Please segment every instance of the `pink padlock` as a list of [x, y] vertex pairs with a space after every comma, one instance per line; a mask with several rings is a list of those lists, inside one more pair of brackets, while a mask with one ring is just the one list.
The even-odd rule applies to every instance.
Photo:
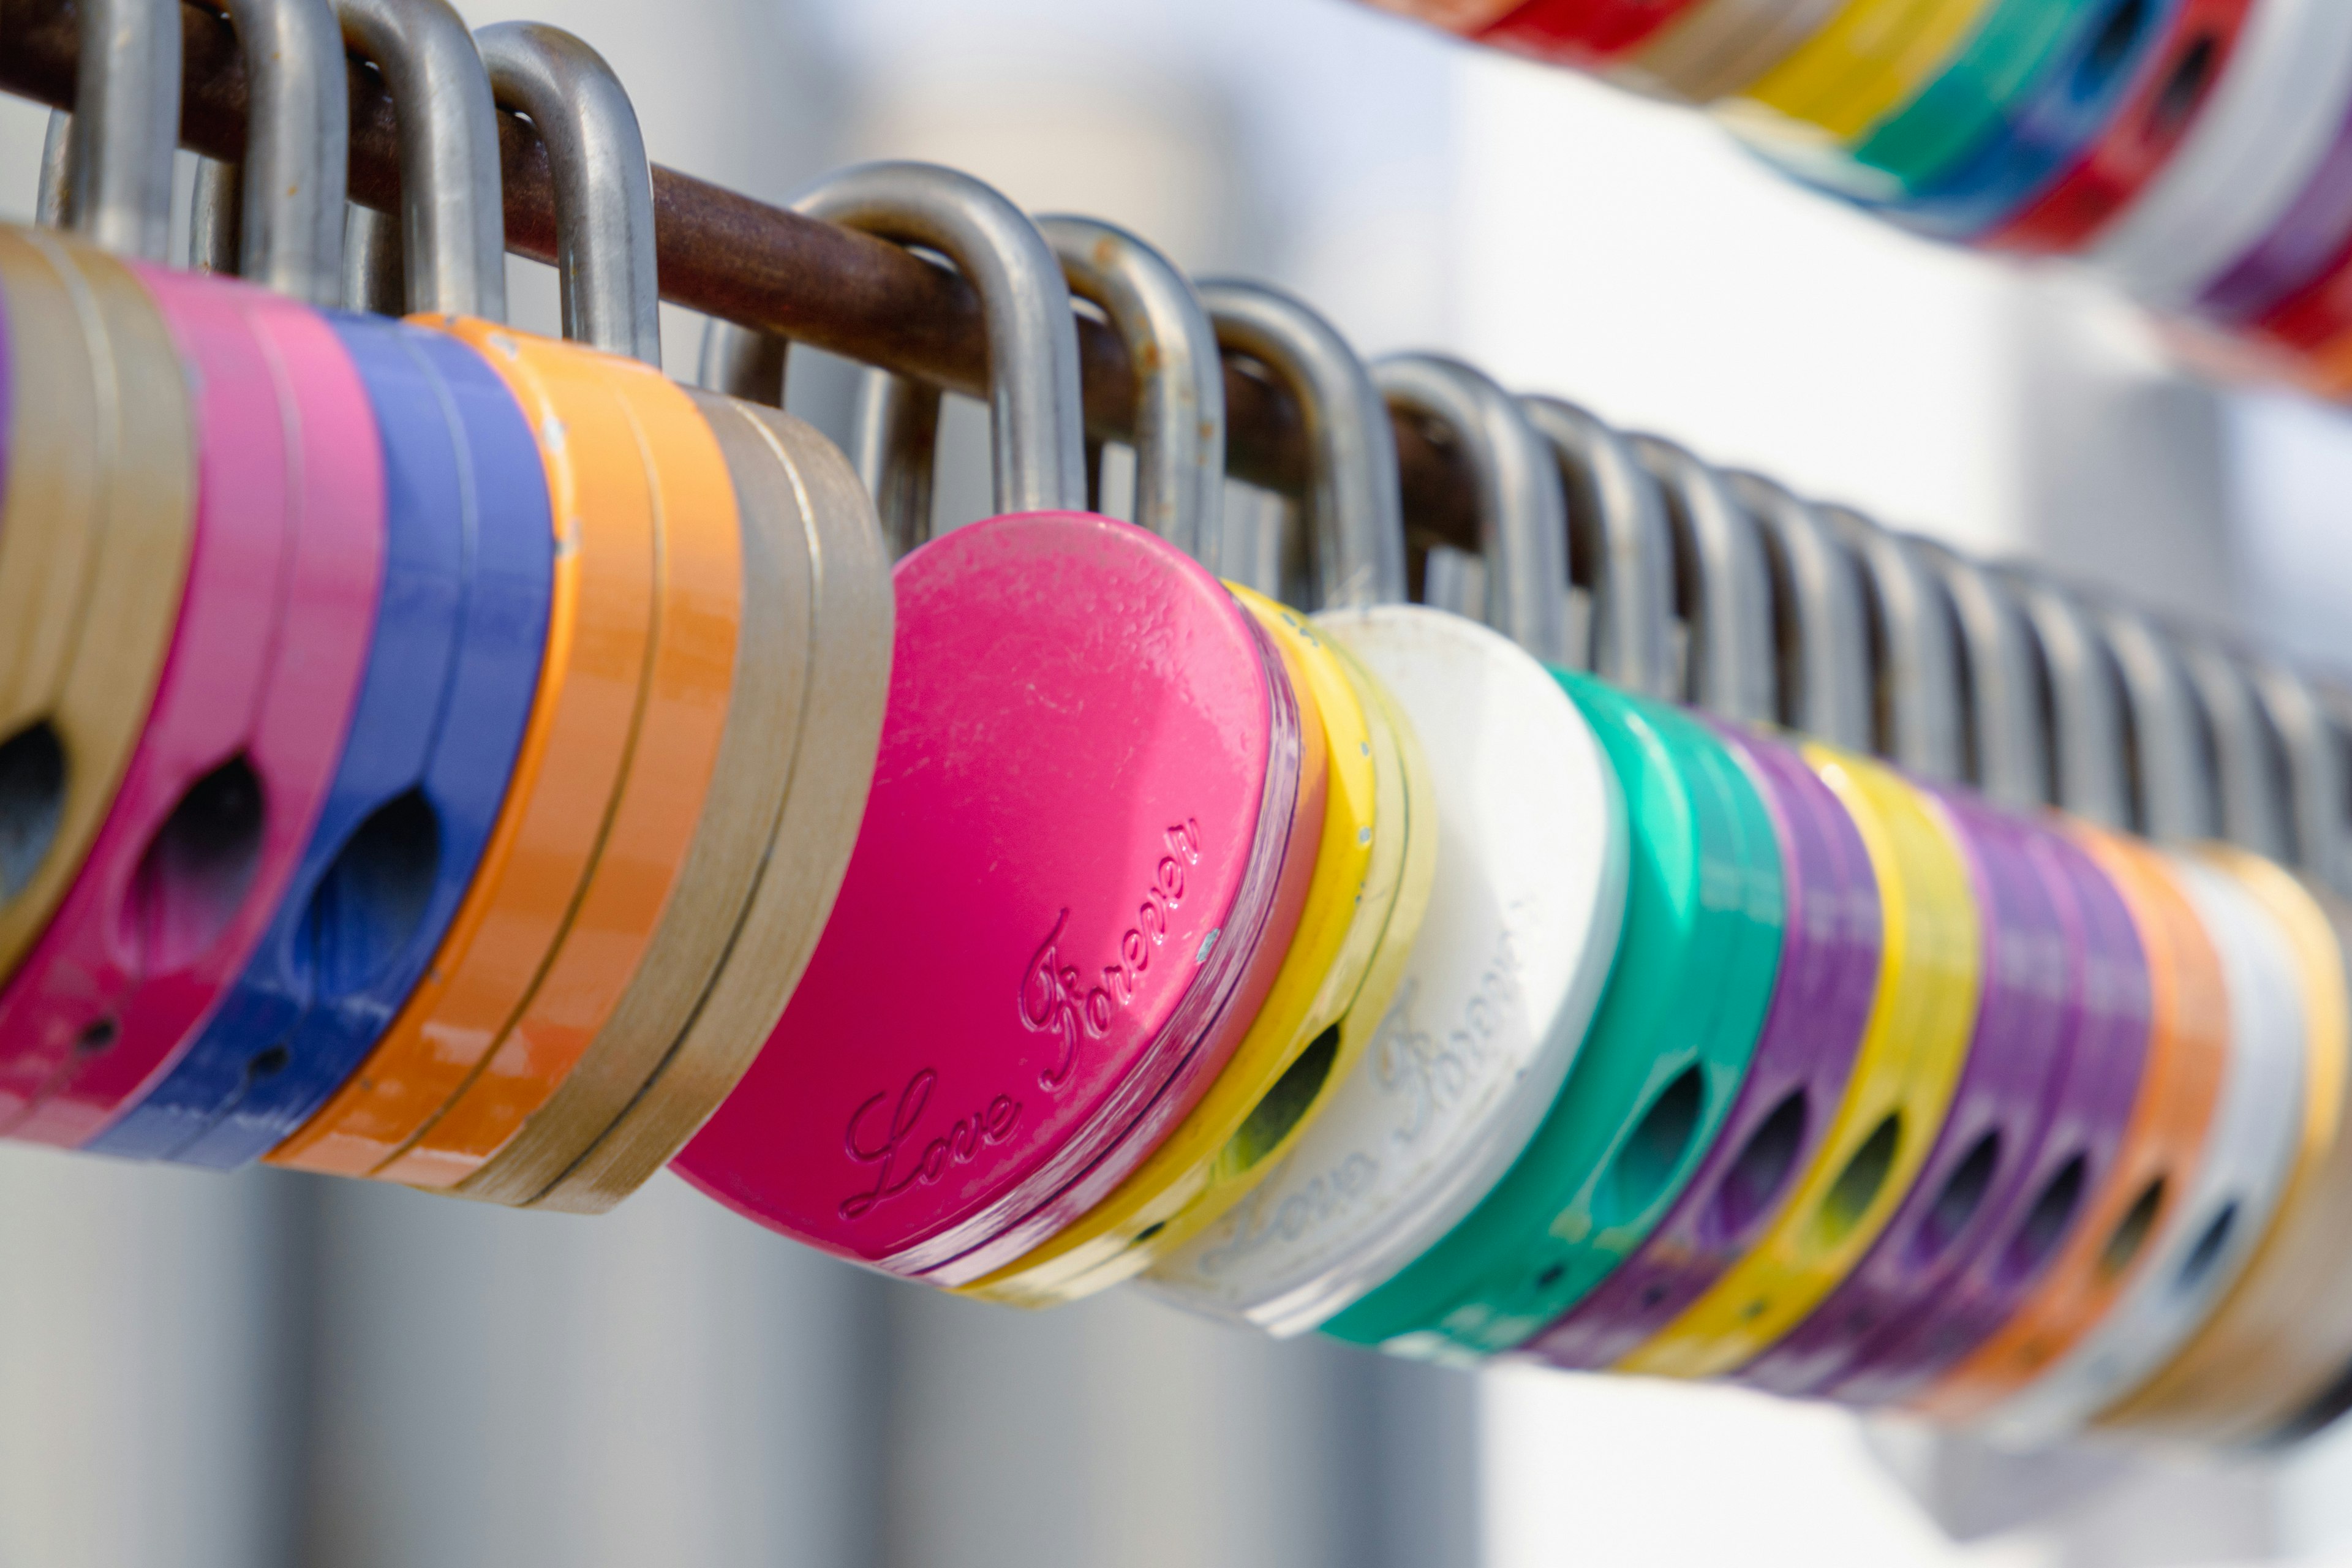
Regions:
[[[895, 662], [875, 785], [842, 892], [804, 979], [748, 1077], [676, 1163], [688, 1180], [744, 1215], [825, 1250], [946, 1285], [968, 1283], [1029, 1250], [1118, 1184], [1197, 1101], [1246, 1031], [1286, 951], [1310, 876], [1323, 804], [1323, 763], [1278, 655], [1219, 582], [1171, 545], [1130, 524], [1064, 510], [1084, 489], [1075, 327], [1058, 262], [1031, 224], [993, 191], [948, 171], [888, 163], [847, 172], [802, 199], [800, 210], [944, 252], [980, 287], [991, 336], [1000, 516], [923, 544], [898, 565]], [[922, 533], [925, 520], [899, 518], [901, 538]]]

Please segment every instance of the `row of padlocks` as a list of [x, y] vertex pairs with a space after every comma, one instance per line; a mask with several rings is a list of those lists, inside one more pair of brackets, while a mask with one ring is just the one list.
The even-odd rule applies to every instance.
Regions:
[[1909, 230], [1948, 242], [2014, 255], [2070, 257], [2184, 330], [2179, 342], [2208, 365], [2268, 375], [2343, 400], [2352, 390], [2352, 10], [2325, 0], [1368, 0], [1371, 4], [1507, 49], [1596, 74], [1641, 92], [1712, 110], [1759, 155], [1800, 181]]
[[[1425, 354], [1366, 364], [1307, 306], [1254, 284], [1192, 285], [1139, 239], [1083, 218], [1030, 219], [977, 181], [928, 165], [871, 164], [818, 181], [796, 213], [943, 257], [978, 297], [992, 415], [998, 518], [928, 538], [937, 390], [877, 373], [858, 472], [782, 405], [785, 344], [715, 323], [697, 389], [658, 373], [656, 186], [619, 83], [578, 39], [529, 24], [467, 32], [439, 0], [233, 0], [251, 112], [242, 171], [207, 170], [194, 228], [217, 276], [165, 266], [184, 27], [220, 26], [165, 0], [83, 4], [75, 115], [56, 126], [44, 205], [64, 226], [0, 230], [6, 395], [0, 521], [0, 1107], [16, 1139], [226, 1169], [258, 1160], [528, 1207], [606, 1209], [666, 1164], [744, 1215], [833, 1254], [987, 1300], [1050, 1306], [1130, 1280], [1204, 1314], [1456, 1362], [1510, 1355], [1908, 1410], [2029, 1445], [2098, 1431], [2240, 1447], [2291, 1441], [2334, 1418], [2352, 1361], [2345, 699], [2297, 673], [2017, 569], [1987, 567]], [[551, 167], [567, 342], [503, 326], [500, 110], [527, 117]], [[1295, 418], [1306, 466], [1287, 552], [1224, 510], [1230, 373]], [[1125, 348], [1135, 521], [1097, 513], [1075, 294]], [[346, 219], [347, 50], [400, 116], [400, 220]], [[1444, 454], [1462, 493], [1404, 505], [1400, 442]]]

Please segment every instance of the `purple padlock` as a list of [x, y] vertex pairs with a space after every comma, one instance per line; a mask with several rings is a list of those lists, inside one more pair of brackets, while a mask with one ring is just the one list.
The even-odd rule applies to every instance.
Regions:
[[1881, 912], [1875, 877], [1858, 831], [1834, 795], [1791, 749], [1732, 726], [1715, 726], [1762, 795], [1780, 843], [1790, 909], [1778, 984], [1744, 1083], [1719, 1136], [1682, 1194], [1651, 1237], [1573, 1310], [1514, 1353], [1560, 1367], [1598, 1371], [1622, 1359], [1698, 1298], [1773, 1220], [1796, 1175], [1805, 1169], [1842, 1099], [1876, 991], [1882, 952]]
[[2069, 925], [2074, 974], [2063, 1070], [2050, 1095], [2047, 1119], [2011, 1200], [1909, 1310], [1876, 1331], [1843, 1373], [1810, 1392], [1853, 1405], [1879, 1406], [1904, 1402], [1968, 1354], [2006, 1321], [2063, 1247], [2084, 1205], [2106, 1179], [2136, 1106], [2147, 1058], [2152, 1013], [2147, 963], [2130, 913], [2111, 881], [2068, 836], [2039, 824], [2028, 824], [2028, 849]]
[[2241, 325], [2258, 321], [2328, 272], [2352, 239], [2352, 106], [2346, 106], [2336, 134], [2325, 155], [2290, 206], [2267, 233], [2203, 289], [2197, 300], [2198, 312], [2218, 321]]
[[1977, 1023], [1964, 1068], [1938, 1135], [1911, 1188], [1885, 1229], [1844, 1279], [1790, 1331], [1732, 1375], [1740, 1383], [1790, 1395], [1810, 1395], [1846, 1376], [1880, 1331], [1928, 1302], [1985, 1238], [2007, 1228], [2033, 1198], [2026, 1184], [2065, 1069], [2080, 1009], [2075, 995], [2075, 932], [2030, 849], [2042, 831], [1958, 791], [1925, 786], [1941, 807], [1969, 869], [1982, 922], [1984, 963]]

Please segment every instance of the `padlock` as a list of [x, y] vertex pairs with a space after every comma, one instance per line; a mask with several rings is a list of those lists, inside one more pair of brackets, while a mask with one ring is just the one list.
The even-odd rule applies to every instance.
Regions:
[[[1878, 987], [1883, 945], [1877, 883], [1864, 843], [1847, 810], [1792, 748], [1729, 724], [1720, 733], [1766, 805], [1779, 848], [1785, 904], [1778, 978], [1737, 1098], [1681, 1192], [1644, 1240], [1591, 1293], [1524, 1347], [1524, 1353], [1561, 1367], [1596, 1370], [1612, 1365], [1696, 1301], [1775, 1221], [1796, 1177], [1811, 1164], [1846, 1087]], [[1866, 716], [1865, 626], [1851, 560], [1808, 507], [1777, 491], [1779, 515], [1766, 538], [1780, 538], [1790, 570], [1779, 574], [1788, 636], [1787, 669], [1799, 687], [1780, 694], [1794, 712]], [[1604, 601], [1645, 593], [1661, 598], [1654, 614], [1664, 618], [1677, 552], [1662, 513], [1629, 542], [1640, 555], [1612, 558], [1601, 584]], [[1760, 618], [1743, 600], [1761, 590], [1730, 573], [1717, 584], [1716, 605], [1738, 622]], [[1845, 692], [1808, 690], [1811, 680], [1842, 682]]]
[[[1168, 543], [1131, 525], [1065, 510], [1084, 490], [1075, 324], [1058, 264], [1037, 229], [1004, 199], [968, 177], [919, 164], [873, 164], [829, 177], [798, 198], [798, 210], [943, 252], [977, 287], [990, 330], [999, 517], [922, 544], [894, 570], [898, 611], [889, 704], [875, 784], [839, 900], [800, 987], [744, 1080], [675, 1163], [688, 1179], [740, 1213], [824, 1249], [950, 1287], [971, 1283], [1037, 1247], [1117, 1189], [1206, 1095], [1275, 982], [1308, 887], [1324, 804], [1323, 744], [1271, 643], [1217, 581]], [[884, 528], [919, 534], [928, 521], [901, 505]]]
[[[489, 366], [534, 433], [558, 542], [547, 642], [530, 716], [486, 851], [425, 971], [358, 1068], [270, 1158], [276, 1163], [450, 1188], [516, 1139], [611, 1016], [658, 923], [708, 787], [732, 686], [741, 566], [732, 491], [716, 440], [686, 395], [642, 363], [507, 331], [486, 314], [502, 309], [503, 238], [491, 88], [473, 40], [446, 5], [342, 0], [346, 38], [382, 68], [424, 163], [404, 182], [404, 229], [419, 261], [404, 277], [408, 304]], [[362, 276], [362, 297], [382, 291]]]
[[2077, 155], [2024, 205], [1975, 242], [1982, 247], [2034, 254], [2069, 254], [2084, 247], [2160, 173], [2200, 115], [2216, 80], [2226, 67], [2254, 0], [2180, 0], [2155, 48], [2147, 50], [2119, 100], [2087, 100], [2084, 110], [2105, 104], [2100, 120]]
[[[2289, 875], [2271, 861], [2241, 852], [2215, 850], [2222, 868], [2250, 892], [2286, 933], [2295, 963], [2308, 1057], [2297, 1162], [2273, 1227], [2260, 1244], [2241, 1281], [2162, 1370], [2098, 1415], [2094, 1426], [2104, 1432], [2241, 1445], [2265, 1439], [2294, 1422], [2352, 1360], [2352, 1318], [2344, 1310], [2345, 1228], [2352, 1204], [2352, 1121], [2347, 1116], [2352, 1077], [2345, 1068], [2349, 1035], [2342, 931], [2352, 922], [2341, 900]], [[2335, 765], [2306, 766], [2291, 747], [2285, 782], [2295, 814], [2339, 811]], [[2301, 683], [2273, 670], [2269, 681]]]
[[[265, 1154], [339, 1088], [378, 1037], [431, 959], [481, 859], [531, 710], [547, 631], [554, 551], [545, 480], [530, 426], [487, 363], [439, 334], [375, 318], [334, 311], [326, 318], [367, 394], [383, 462], [387, 552], [369, 660], [332, 786], [269, 929], [184, 1056], [87, 1146], [99, 1152], [230, 1168]], [[238, 269], [316, 296], [340, 290], [342, 194], [338, 140], [300, 168], [291, 152], [319, 121], [346, 120], [341, 33], [325, 0], [239, 0], [236, 20], [270, 114], [255, 120], [253, 143], [269, 158], [248, 178], [215, 176], [199, 186], [200, 206], [252, 191], [250, 208], [205, 213], [203, 226], [242, 235]], [[287, 236], [294, 255], [278, 255], [274, 237]]]
[[[2269, 0], [2252, 8], [2196, 121], [2163, 168], [2105, 227], [2085, 254], [2091, 264], [2140, 303], [2166, 311], [2213, 308], [2238, 321], [2261, 313], [2257, 300], [2279, 304], [2280, 285], [2301, 263], [2278, 268], [2263, 250], [2265, 240], [2292, 215], [2299, 195], [2325, 169], [2352, 99], [2352, 13], [2322, 0]], [[2330, 254], [2324, 247], [2307, 259], [2315, 271]]]
[[[970, 1293], [1017, 1304], [1046, 1306], [1129, 1279], [1198, 1234], [1239, 1202], [1311, 1121], [1328, 1089], [1353, 1071], [1391, 994], [1424, 909], [1437, 846], [1424, 820], [1413, 833], [1411, 779], [1427, 780], [1415, 740], [1359, 668], [1293, 612], [1239, 585], [1228, 584], [1284, 654], [1294, 682], [1312, 694], [1327, 742], [1327, 801], [1312, 882], [1282, 968], [1247, 1035], [1202, 1102], [1122, 1185], [1041, 1247], [966, 1289]], [[1215, 510], [1223, 476], [1222, 370], [1215, 327], [1178, 271], [1131, 237], [1084, 219], [1043, 220], [1074, 291], [1102, 307], [1141, 374], [1138, 451], [1139, 521], [1172, 540], [1222, 538]], [[1338, 574], [1344, 580], [1374, 571], [1370, 542], [1357, 534]], [[1214, 415], [1214, 447], [1202, 440], [1205, 410]]]
[[[2231, 1288], [2265, 1233], [2311, 1140], [2305, 1132], [2307, 1070], [2314, 1051], [2302, 998], [2303, 982], [2290, 932], [2231, 868], [2185, 846], [2164, 855], [2163, 868], [2188, 899], [2220, 958], [2226, 1016], [2224, 1060], [2209, 1126], [2200, 1154], [2149, 1230], [2142, 1269], [2078, 1344], [1981, 1420], [1984, 1429], [2006, 1442], [2039, 1446], [2078, 1432], [2093, 1416], [2159, 1370]], [[2120, 647], [2136, 736], [2187, 734], [2199, 726], [2193, 688], [2178, 672], [2161, 684], [2130, 679], [2138, 657]], [[2107, 616], [2111, 646], [2118, 630], [2146, 627], [2137, 617]], [[2217, 791], [2195, 760], [2199, 794], [2210, 799]], [[2157, 712], [2158, 693], [2174, 710]]]
[[[1324, 610], [1313, 626], [1367, 666], [1418, 734], [1433, 787], [1412, 800], [1434, 804], [1440, 844], [1426, 918], [1362, 1063], [1338, 1084], [1286, 1158], [1241, 1205], [1146, 1276], [1154, 1293], [1188, 1309], [1291, 1334], [1326, 1323], [1441, 1240], [1491, 1192], [1529, 1142], [1582, 1045], [1622, 927], [1630, 856], [1623, 796], [1588, 723], [1538, 661], [1496, 632], [1432, 608], [1380, 601]], [[1292, 305], [1287, 332], [1311, 345], [1283, 377], [1318, 436], [1315, 523], [1390, 540], [1370, 596], [1402, 595], [1404, 526], [1391, 428], [1379, 389], [1327, 326]], [[1517, 559], [1549, 555], [1533, 581], [1550, 604], [1521, 586], [1515, 602], [1530, 635], [1556, 637], [1565, 616], [1564, 509], [1545, 454], [1512, 466], [1521, 483], [1555, 486], [1548, 504], [1481, 507], [1491, 542], [1548, 511], [1549, 538], [1512, 539]], [[1507, 405], [1507, 395], [1471, 371], [1419, 358], [1384, 365], [1381, 388], [1400, 410], [1456, 428], [1495, 429], [1479, 410]], [[1231, 289], [1217, 297], [1230, 318], [1248, 297]]]
[[[12, 226], [0, 231], [0, 335], [5, 335], [6, 432], [0, 445], [0, 982], [5, 982], [47, 927], [86, 861], [140, 739], [170, 649], [186, 581], [194, 524], [195, 443], [190, 395], [162, 314], [121, 262], [82, 241]], [[135, 93], [118, 114], [85, 125], [86, 154], [79, 164], [93, 218], [109, 214], [110, 243], [147, 237], [151, 205], [165, 213], [175, 126]], [[93, 100], [110, 80], [109, 50], [129, 52], [125, 74], [178, 66], [176, 32], [166, 62], [144, 58], [160, 43], [145, 29], [111, 27], [110, 11], [98, 6], [81, 13], [85, 75]], [[52, 121], [55, 189], [65, 175], [63, 127]]]
[[[2126, 731], [2117, 697], [2120, 658], [2087, 613], [2064, 591], [2012, 576], [2035, 634], [2049, 674], [2059, 798], [2074, 817], [2066, 830], [2122, 899], [2144, 960], [2149, 1020], [2144, 1068], [2128, 1120], [2103, 1175], [2087, 1164], [2080, 1193], [2067, 1207], [2079, 1217], [2053, 1243], [2037, 1242], [2042, 1269], [2020, 1292], [2014, 1282], [1987, 1300], [2006, 1310], [1977, 1343], [1899, 1399], [1902, 1406], [1954, 1425], [1971, 1425], [2064, 1357], [2107, 1316], [2128, 1284], [2145, 1273], [2151, 1234], [2176, 1205], [2203, 1148], [2229, 1047], [2228, 1004], [2219, 954], [2194, 910], [2153, 848], [2092, 821], [2115, 823], [2131, 809], [2119, 760], [2089, 756], [2084, 740], [2112, 741], [2121, 753]], [[2160, 776], [2178, 772], [2168, 738], [2179, 731], [2144, 702], [2134, 706], [2129, 772], [2153, 785], [2162, 814], [2179, 815], [2197, 781]], [[2126, 969], [2110, 972], [2129, 986]]]
[[2044, 791], [2038, 697], [2024, 617], [1991, 577], [1926, 541], [1911, 541], [1956, 611], [1967, 689], [1928, 694], [1961, 711], [1979, 794], [1944, 787], [1932, 792], [1969, 866], [1984, 953], [1976, 1021], [1965, 1064], [1932, 1146], [1885, 1228], [1844, 1279], [1798, 1325], [1736, 1374], [1741, 1382], [1782, 1392], [1872, 1405], [1898, 1398], [1985, 1335], [2041, 1261], [2062, 1241], [2086, 1182], [2103, 1169], [2127, 1121], [2146, 1055], [2147, 1013], [2138, 948], [2122, 903], [2091, 862], [2051, 825], [1988, 805], [1987, 795], [2026, 808]]
[[[1716, 734], [1693, 715], [1554, 668], [1601, 744], [1625, 797], [1630, 836], [1628, 894], [1608, 986], [1566, 1080], [1509, 1172], [1452, 1232], [1322, 1328], [1335, 1337], [1441, 1359], [1508, 1352], [1561, 1317], [1647, 1238], [1715, 1143], [1745, 1080], [1779, 972], [1787, 905], [1780, 849], [1762, 797]], [[1557, 504], [1532, 504], [1523, 468], [1560, 468], [1551, 447], [1507, 397], [1463, 395], [1482, 418], [1475, 429], [1453, 428], [1454, 447], [1472, 458], [1482, 509], [1504, 514], [1486, 531], [1497, 598], [1510, 601], [1528, 566], [1511, 553], [1541, 527], [1563, 537], [1566, 515]], [[1761, 573], [1749, 587], [1762, 600]]]
[[[194, 388], [197, 447], [195, 537], [171, 654], [138, 745], [79, 880], [0, 997], [10, 1049], [1, 1068], [11, 1137], [68, 1145], [83, 1143], [176, 1058], [248, 959], [287, 889], [331, 784], [371, 641], [385, 545], [381, 456], [363, 386], [329, 330], [308, 308], [238, 283], [196, 279], [141, 261], [132, 268], [163, 312]], [[178, 26], [177, 10], [161, 5], [115, 18], [127, 42], [111, 64], [153, 61], [141, 37]], [[76, 117], [76, 148], [101, 166], [110, 135], [102, 110]], [[177, 83], [110, 74], [108, 101], [148, 94], [173, 103]], [[102, 216], [109, 204], [83, 188], [72, 210]]]
[[2130, 99], [2153, 67], [2175, 66], [2181, 23], [2194, 0], [2102, 0], [2073, 8], [2040, 6], [2063, 25], [2048, 37], [2049, 51], [2021, 82], [2000, 123], [1962, 157], [1925, 182], [1913, 182], [1892, 201], [1870, 205], [1874, 211], [1912, 230], [1962, 243], [1987, 244], [1988, 237], [2006, 233], [2023, 212], [2035, 208], [2072, 169], [2095, 154], [2100, 142], [2134, 107]]
[[[1882, 928], [1881, 967], [1875, 997], [1843, 1092], [1814, 1155], [1786, 1188], [1780, 1208], [1744, 1252], [1677, 1316], [1615, 1364], [1622, 1371], [1685, 1377], [1716, 1376], [1741, 1369], [1804, 1320], [1851, 1272], [1893, 1220], [1936, 1147], [1969, 1055], [1981, 982], [1984, 931], [1962, 848], [1942, 810], [1919, 787], [1879, 763], [1814, 743], [1803, 748], [1806, 760], [1853, 818], [1869, 856], [1879, 894]], [[1956, 694], [1956, 680], [1908, 689], [1905, 701], [1928, 710], [1923, 721], [1957, 730]], [[1888, 641], [1909, 633], [1898, 619], [1888, 628]], [[1921, 607], [1940, 614], [1939, 596]], [[1893, 717], [1912, 718], [1899, 703]]]
[[[610, 1023], [541, 1113], [561, 1127], [604, 1128], [584, 1150], [512, 1143], [459, 1187], [461, 1195], [574, 1212], [602, 1212], [635, 1191], [682, 1147], [742, 1077], [805, 967], [840, 885], [873, 771], [887, 689], [891, 618], [887, 567], [872, 505], [843, 455], [814, 429], [775, 409], [712, 391], [691, 394], [724, 452], [741, 521], [745, 594], [732, 702], [709, 795], [663, 923]], [[602, 62], [567, 34], [499, 26], [480, 36], [494, 78], [550, 136], [565, 241], [567, 316], [590, 343], [650, 359], [658, 352], [651, 184], [626, 100]]]

